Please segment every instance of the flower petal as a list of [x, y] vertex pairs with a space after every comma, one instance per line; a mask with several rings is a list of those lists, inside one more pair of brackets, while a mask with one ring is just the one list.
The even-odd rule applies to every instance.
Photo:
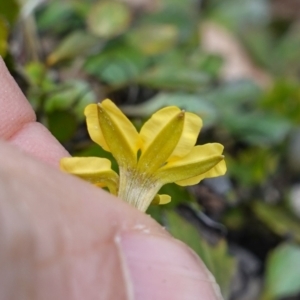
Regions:
[[153, 205], [160, 205], [169, 204], [167, 203], [171, 202], [171, 196], [170, 196], [166, 194], [160, 194], [162, 195], [157, 194], [154, 198], [152, 202], [150, 203]]
[[66, 158], [62, 158], [60, 162], [60, 166], [61, 170], [65, 171], [83, 179], [96, 185], [102, 187], [108, 187], [112, 194], [117, 194], [118, 178], [118, 174], [114, 172], [111, 168], [111, 163], [108, 159], [95, 157], [68, 157]]
[[185, 117], [183, 131], [179, 141], [176, 147], [168, 159], [168, 161], [172, 161], [185, 156], [191, 151], [196, 142], [202, 126], [202, 120], [198, 115], [191, 113], [187, 112], [186, 114], [185, 112]]
[[226, 168], [226, 164], [224, 160], [222, 160], [210, 170], [198, 176], [193, 177], [185, 180], [174, 182], [177, 184], [181, 186], [187, 186], [194, 185], [198, 183], [202, 180], [206, 178], [211, 178], [221, 176], [225, 174], [227, 169]]
[[157, 112], [145, 123], [140, 132], [142, 144], [141, 145], [141, 155], [139, 159], [138, 166], [140, 170], [147, 170], [147, 172], [153, 172], [163, 165], [174, 150], [182, 134], [185, 116], [185, 112], [181, 111], [178, 107], [172, 106], [161, 109]]
[[90, 136], [93, 141], [99, 145], [105, 150], [110, 152], [110, 150], [106, 142], [101, 129], [100, 127], [99, 120], [98, 105], [96, 104], [90, 104], [85, 108], [84, 113], [86, 117], [87, 128]]
[[137, 152], [140, 146], [140, 138], [138, 133], [136, 129], [133, 125], [128, 119], [114, 103], [106, 98], [102, 103], [98, 104], [99, 123], [106, 143], [108, 146], [112, 154], [117, 161], [120, 167], [133, 167], [136, 165], [137, 157]]
[[190, 153], [184, 157], [182, 159], [167, 163], [165, 166], [158, 170], [154, 176], [163, 183], [178, 182], [192, 178], [198, 176], [207, 172], [215, 166], [225, 158], [221, 154], [223, 150], [222, 144], [212, 143], [194, 147]]

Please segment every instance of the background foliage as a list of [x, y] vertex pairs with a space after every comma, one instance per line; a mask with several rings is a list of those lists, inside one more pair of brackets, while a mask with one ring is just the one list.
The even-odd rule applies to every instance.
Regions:
[[238, 300], [300, 299], [300, 80], [300, 2], [296, 0], [205, 0], [91, 0], [87, 1], [73, 0], [9, 0], [0, 0], [0, 52], [17, 81], [35, 109], [39, 121], [46, 125], [58, 140], [74, 155], [96, 155], [110, 157], [107, 153], [89, 141], [84, 122], [83, 110], [86, 105], [109, 97], [132, 119], [138, 128], [156, 110], [167, 105], [176, 105], [201, 116], [205, 124], [197, 143], [216, 142], [224, 143], [228, 172], [223, 178], [205, 180], [195, 187], [185, 189], [172, 184], [162, 188], [174, 198], [171, 204], [163, 207], [152, 207], [148, 212], [171, 231], [173, 235], [190, 245], [201, 257], [218, 281], [225, 299]]

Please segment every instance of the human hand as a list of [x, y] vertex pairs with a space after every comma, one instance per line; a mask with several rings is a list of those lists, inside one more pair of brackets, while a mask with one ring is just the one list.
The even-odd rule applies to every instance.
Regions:
[[182, 243], [174, 239], [150, 217], [100, 189], [72, 176], [63, 173], [58, 170], [59, 159], [68, 155], [66, 151], [42, 125], [36, 122], [34, 112], [14, 81], [0, 58], [0, 139], [0, 216], [0, 299], [11, 299], [50, 300], [57, 299], [71, 300], [76, 299], [113, 299], [173, 300], [196, 299], [209, 300], [222, 299], [219, 293], [219, 289], [214, 280], [198, 257]]

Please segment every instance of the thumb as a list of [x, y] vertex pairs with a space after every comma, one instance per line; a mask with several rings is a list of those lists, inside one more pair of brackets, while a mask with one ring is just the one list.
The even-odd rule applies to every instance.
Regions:
[[11, 146], [1, 142], [0, 147], [0, 266], [0, 283], [1, 299], [97, 299], [116, 299], [171, 300], [198, 299], [209, 300], [222, 299], [217, 285], [203, 264], [193, 252], [182, 243], [174, 239], [151, 218], [118, 199], [74, 177], [62, 173], [27, 156]]

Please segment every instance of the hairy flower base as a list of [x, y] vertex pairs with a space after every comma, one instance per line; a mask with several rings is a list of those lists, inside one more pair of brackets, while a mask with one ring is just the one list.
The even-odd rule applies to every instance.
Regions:
[[196, 141], [202, 125], [202, 121], [197, 115], [183, 111], [174, 106], [165, 107], [152, 115], [139, 132], [114, 103], [107, 99], [101, 103], [88, 105], [85, 110], [88, 131], [93, 141], [100, 145], [103, 149], [112, 153], [119, 166], [120, 174], [116, 174], [111, 168], [110, 160], [92, 157], [88, 158], [62, 158], [61, 163], [61, 169], [86, 180], [100, 187], [107, 187], [111, 193], [116, 194], [121, 198], [144, 212], [151, 203], [164, 204], [170, 202], [170, 196], [156, 194], [164, 184], [174, 182], [180, 186], [194, 185], [203, 179], [223, 175], [226, 171], [223, 153], [223, 145], [216, 143], [207, 144], [200, 146], [195, 146]]
[[161, 183], [151, 175], [145, 173], [141, 174], [136, 170], [124, 170], [120, 169], [120, 180], [118, 196], [122, 199], [126, 201], [136, 207], [142, 211], [146, 211], [146, 210], [163, 184]]

